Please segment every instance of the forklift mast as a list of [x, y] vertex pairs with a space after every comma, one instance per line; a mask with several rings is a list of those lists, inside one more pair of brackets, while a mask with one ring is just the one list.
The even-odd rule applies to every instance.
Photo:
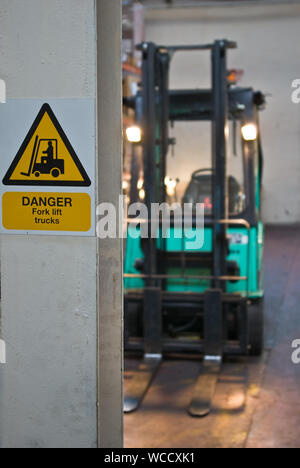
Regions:
[[[164, 47], [157, 46], [153, 43], [143, 43], [139, 47], [143, 54], [142, 77], [142, 87], [136, 102], [136, 119], [143, 129], [143, 139], [145, 202], [150, 213], [152, 203], [161, 203], [165, 201], [165, 190], [166, 162], [169, 146], [172, 142], [169, 137], [170, 103], [169, 76], [170, 58], [175, 52], [186, 51], [210, 51], [212, 63], [212, 100], [211, 107], [213, 112], [211, 116], [212, 126], [212, 188], [213, 210], [213, 234], [214, 252], [213, 265], [214, 287], [224, 291], [225, 283], [218, 278], [226, 275], [226, 260], [228, 253], [227, 227], [228, 211], [227, 150], [228, 143], [227, 132], [229, 105], [229, 99], [227, 77], [227, 50], [238, 47], [235, 43], [224, 40], [219, 40], [211, 44], [205, 45]], [[148, 278], [146, 282], [150, 287], [153, 283], [153, 278], [157, 273], [157, 263], [156, 240], [149, 235], [145, 246], [145, 265]], [[151, 220], [149, 226], [149, 234], [151, 231]]]

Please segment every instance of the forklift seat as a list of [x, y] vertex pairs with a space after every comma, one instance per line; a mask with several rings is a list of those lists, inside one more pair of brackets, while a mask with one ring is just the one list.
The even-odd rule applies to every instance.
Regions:
[[[190, 203], [195, 204], [200, 203], [204, 203], [205, 207], [205, 214], [209, 215], [212, 214], [212, 186], [213, 188], [212, 179], [213, 175], [211, 169], [201, 169], [194, 172], [182, 200], [182, 203]], [[239, 210], [241, 186], [233, 176], [229, 176], [229, 213], [238, 214]]]

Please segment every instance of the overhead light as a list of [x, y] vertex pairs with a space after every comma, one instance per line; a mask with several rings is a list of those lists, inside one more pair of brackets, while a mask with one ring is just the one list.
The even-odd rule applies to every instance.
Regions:
[[126, 133], [127, 139], [130, 143], [140, 143], [142, 138], [142, 133], [140, 127], [136, 126], [131, 126], [126, 129]]
[[252, 124], [247, 124], [243, 126], [241, 130], [242, 132], [243, 139], [246, 141], [255, 141], [257, 138], [257, 127], [256, 125], [251, 123]]

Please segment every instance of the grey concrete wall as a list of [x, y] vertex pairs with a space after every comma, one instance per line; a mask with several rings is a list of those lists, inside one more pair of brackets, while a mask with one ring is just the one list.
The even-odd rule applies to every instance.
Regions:
[[96, 371], [96, 244], [95, 239], [11, 236], [2, 237], [1, 254], [1, 287], [2, 291], [1, 312], [1, 337], [6, 341], [7, 355], [7, 363], [0, 366], [0, 448], [91, 448], [97, 446], [97, 429], [96, 392], [97, 388]]
[[[32, 447], [53, 448], [88, 448], [97, 446], [98, 430], [97, 400], [103, 394], [109, 395], [110, 389], [97, 393], [97, 325], [98, 321], [97, 298], [97, 238], [32, 236], [5, 236], [1, 236], [1, 286], [2, 294], [0, 339], [6, 340], [7, 352], [7, 363], [0, 366], [0, 448]], [[96, 98], [96, 19], [95, 0], [0, 0], [0, 77], [5, 79], [9, 98]], [[104, 343], [118, 360], [119, 388], [115, 388], [115, 394], [118, 399], [113, 410], [118, 411], [121, 405], [121, 336], [115, 345], [109, 342]], [[117, 430], [114, 424], [106, 429], [106, 440], [121, 444], [121, 415], [118, 414]], [[115, 297], [114, 322], [120, 335], [120, 292]], [[121, 255], [116, 245], [111, 255], [117, 257], [113, 266], [120, 276], [121, 266]], [[119, 0], [110, 1], [102, 0], [97, 3], [120, 5]], [[121, 154], [116, 146], [113, 156], [119, 162]], [[115, 133], [115, 142], [119, 141], [122, 133]], [[107, 101], [103, 104], [113, 108], [114, 104]], [[110, 432], [110, 427], [118, 433], [117, 437]], [[117, 49], [119, 37], [114, 36]], [[120, 27], [116, 16], [116, 30]], [[104, 65], [99, 64], [99, 74]], [[117, 190], [118, 183], [111, 185]], [[112, 34], [112, 28], [105, 33]], [[118, 86], [118, 80], [113, 83]]]
[[59, 97], [95, 97], [95, 41], [96, 37], [94, 0], [1, 0], [0, 9], [0, 77], [6, 81], [8, 98]]
[[[300, 77], [300, 49], [298, 44], [300, 17], [300, 5], [283, 2], [277, 5], [228, 6], [149, 10], [147, 14], [147, 39], [164, 44], [177, 44], [204, 43], [223, 38], [233, 39], [239, 43], [239, 50], [229, 52], [229, 65], [233, 68], [242, 68], [246, 73], [240, 85], [251, 85], [269, 94], [267, 110], [261, 114], [265, 160], [264, 195], [264, 220], [270, 223], [291, 223], [300, 222], [300, 105], [291, 104], [291, 84], [293, 80]], [[190, 128], [188, 124], [182, 124], [174, 131], [179, 143], [175, 159], [169, 158], [169, 166], [173, 176], [177, 172], [181, 175], [198, 167], [199, 148], [204, 159], [208, 150], [205, 133], [196, 127]], [[207, 54], [188, 53], [176, 56], [173, 60], [171, 86], [176, 88], [209, 86], [209, 60]]]

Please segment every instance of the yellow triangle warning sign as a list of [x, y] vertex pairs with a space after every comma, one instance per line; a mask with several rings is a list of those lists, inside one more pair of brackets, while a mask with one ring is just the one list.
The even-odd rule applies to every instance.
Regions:
[[81, 163], [70, 142], [49, 105], [50, 104], [44, 104], [5, 176], [3, 180], [3, 185], [74, 186], [90, 186], [91, 182]]

